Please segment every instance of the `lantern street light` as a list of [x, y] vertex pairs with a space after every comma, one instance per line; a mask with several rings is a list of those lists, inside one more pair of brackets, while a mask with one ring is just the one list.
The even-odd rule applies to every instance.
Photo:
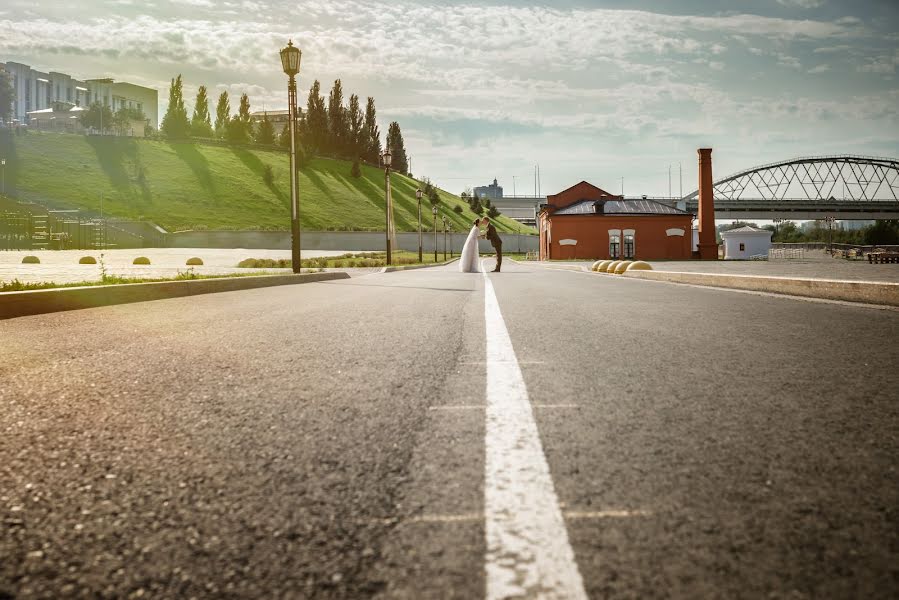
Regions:
[[437, 221], [438, 209], [436, 203], [432, 208], [433, 215], [434, 229], [434, 262], [437, 263], [438, 259], [438, 244]]
[[286, 47], [280, 51], [280, 56], [284, 73], [289, 76], [288, 97], [289, 125], [290, 137], [290, 177], [291, 211], [292, 253], [292, 269], [294, 273], [301, 273], [299, 205], [297, 173], [296, 142], [297, 100], [296, 76], [300, 69], [301, 53], [300, 49], [294, 46], [291, 39]]
[[418, 262], [423, 263], [422, 231], [422, 208], [421, 203], [423, 192], [419, 187], [415, 193], [417, 199], [418, 209]]
[[832, 257], [833, 253], [832, 234], [833, 228], [833, 224], [835, 221], [835, 217], [828, 215], [824, 219], [828, 229], [828, 252]]
[[386, 148], [381, 157], [385, 168], [385, 200], [386, 228], [385, 232], [386, 238], [386, 265], [392, 265], [392, 232], [393, 220], [390, 181], [390, 170], [392, 158], [389, 148]]
[[444, 263], [447, 259], [447, 240], [448, 226], [446, 216], [442, 217], [443, 221], [444, 237]]

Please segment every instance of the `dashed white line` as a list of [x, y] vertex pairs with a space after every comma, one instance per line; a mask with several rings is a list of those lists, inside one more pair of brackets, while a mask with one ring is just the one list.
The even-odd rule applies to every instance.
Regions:
[[487, 361], [487, 387], [485, 480], [486, 596], [488, 600], [518, 597], [580, 599], [587, 599], [582, 578], [569, 542], [566, 527], [543, 450], [524, 380], [489, 277], [484, 272]]

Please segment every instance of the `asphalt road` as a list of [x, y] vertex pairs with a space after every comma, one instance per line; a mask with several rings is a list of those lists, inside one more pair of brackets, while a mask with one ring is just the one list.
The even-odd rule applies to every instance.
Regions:
[[[509, 448], [495, 440], [497, 422], [484, 419], [501, 378], [520, 372], [522, 396], [533, 418], [552, 481], [547, 496], [564, 519], [560, 539], [522, 539], [538, 552], [567, 538], [586, 596], [600, 598], [895, 598], [899, 593], [899, 311], [600, 276], [511, 263], [500, 275], [460, 274], [451, 267], [372, 275], [347, 280], [173, 299], [0, 321], [0, 598], [483, 598], [492, 588], [485, 531], [497, 523], [484, 498], [494, 492], [488, 462]], [[496, 361], [485, 335], [485, 303], [494, 293], [515, 357]], [[558, 590], [530, 587], [530, 597], [564, 597]]]

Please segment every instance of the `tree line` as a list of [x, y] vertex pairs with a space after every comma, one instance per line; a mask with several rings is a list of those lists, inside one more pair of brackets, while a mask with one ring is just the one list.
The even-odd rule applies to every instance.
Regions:
[[[368, 97], [363, 111], [359, 96], [353, 93], [345, 103], [341, 79], [336, 79], [327, 99], [322, 95], [320, 82], [316, 79], [310, 88], [304, 110], [298, 110], [297, 129], [297, 148], [301, 163], [313, 156], [322, 155], [353, 161], [353, 175], [360, 176], [359, 161], [379, 165], [383, 147], [379, 130], [374, 98]], [[289, 125], [276, 135], [273, 124], [266, 113], [257, 123], [252, 117], [249, 96], [245, 93], [240, 96], [237, 113], [232, 115], [231, 100], [226, 90], [218, 96], [213, 121], [207, 86], [199, 87], [190, 118], [184, 101], [182, 78], [179, 74], [172, 82], [169, 93], [169, 105], [160, 127], [161, 134], [170, 140], [183, 140], [193, 138], [216, 138], [235, 144], [252, 143], [290, 147]], [[410, 175], [408, 159], [400, 126], [395, 120], [389, 124], [386, 143], [392, 154], [392, 169]]]
[[[877, 220], [872, 224], [856, 230], [845, 230], [835, 224], [832, 229], [828, 228], [827, 224], [821, 221], [814, 221], [810, 226], [803, 229], [791, 221], [786, 221], [776, 225], [766, 225], [760, 228], [765, 229], [773, 232], [772, 242], [783, 243], [829, 242], [844, 244], [869, 245], [892, 245], [899, 244], [899, 220]], [[730, 224], [717, 226], [720, 240], [720, 232], [747, 226], [759, 228], [755, 222], [736, 221]]]

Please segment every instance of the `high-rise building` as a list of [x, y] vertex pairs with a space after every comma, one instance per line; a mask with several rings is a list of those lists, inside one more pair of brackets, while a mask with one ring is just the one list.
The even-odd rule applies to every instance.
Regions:
[[133, 108], [143, 112], [152, 127], [158, 128], [158, 90], [124, 82], [117, 82], [112, 79], [100, 79], [78, 80], [67, 74], [55, 72], [40, 72], [24, 64], [10, 61], [5, 63], [0, 63], [0, 68], [10, 74], [16, 98], [13, 103], [11, 119], [14, 124], [27, 124], [29, 120], [28, 113], [37, 110], [45, 110], [61, 103], [73, 106], [87, 107], [94, 102], [101, 102], [115, 112], [122, 108]]

